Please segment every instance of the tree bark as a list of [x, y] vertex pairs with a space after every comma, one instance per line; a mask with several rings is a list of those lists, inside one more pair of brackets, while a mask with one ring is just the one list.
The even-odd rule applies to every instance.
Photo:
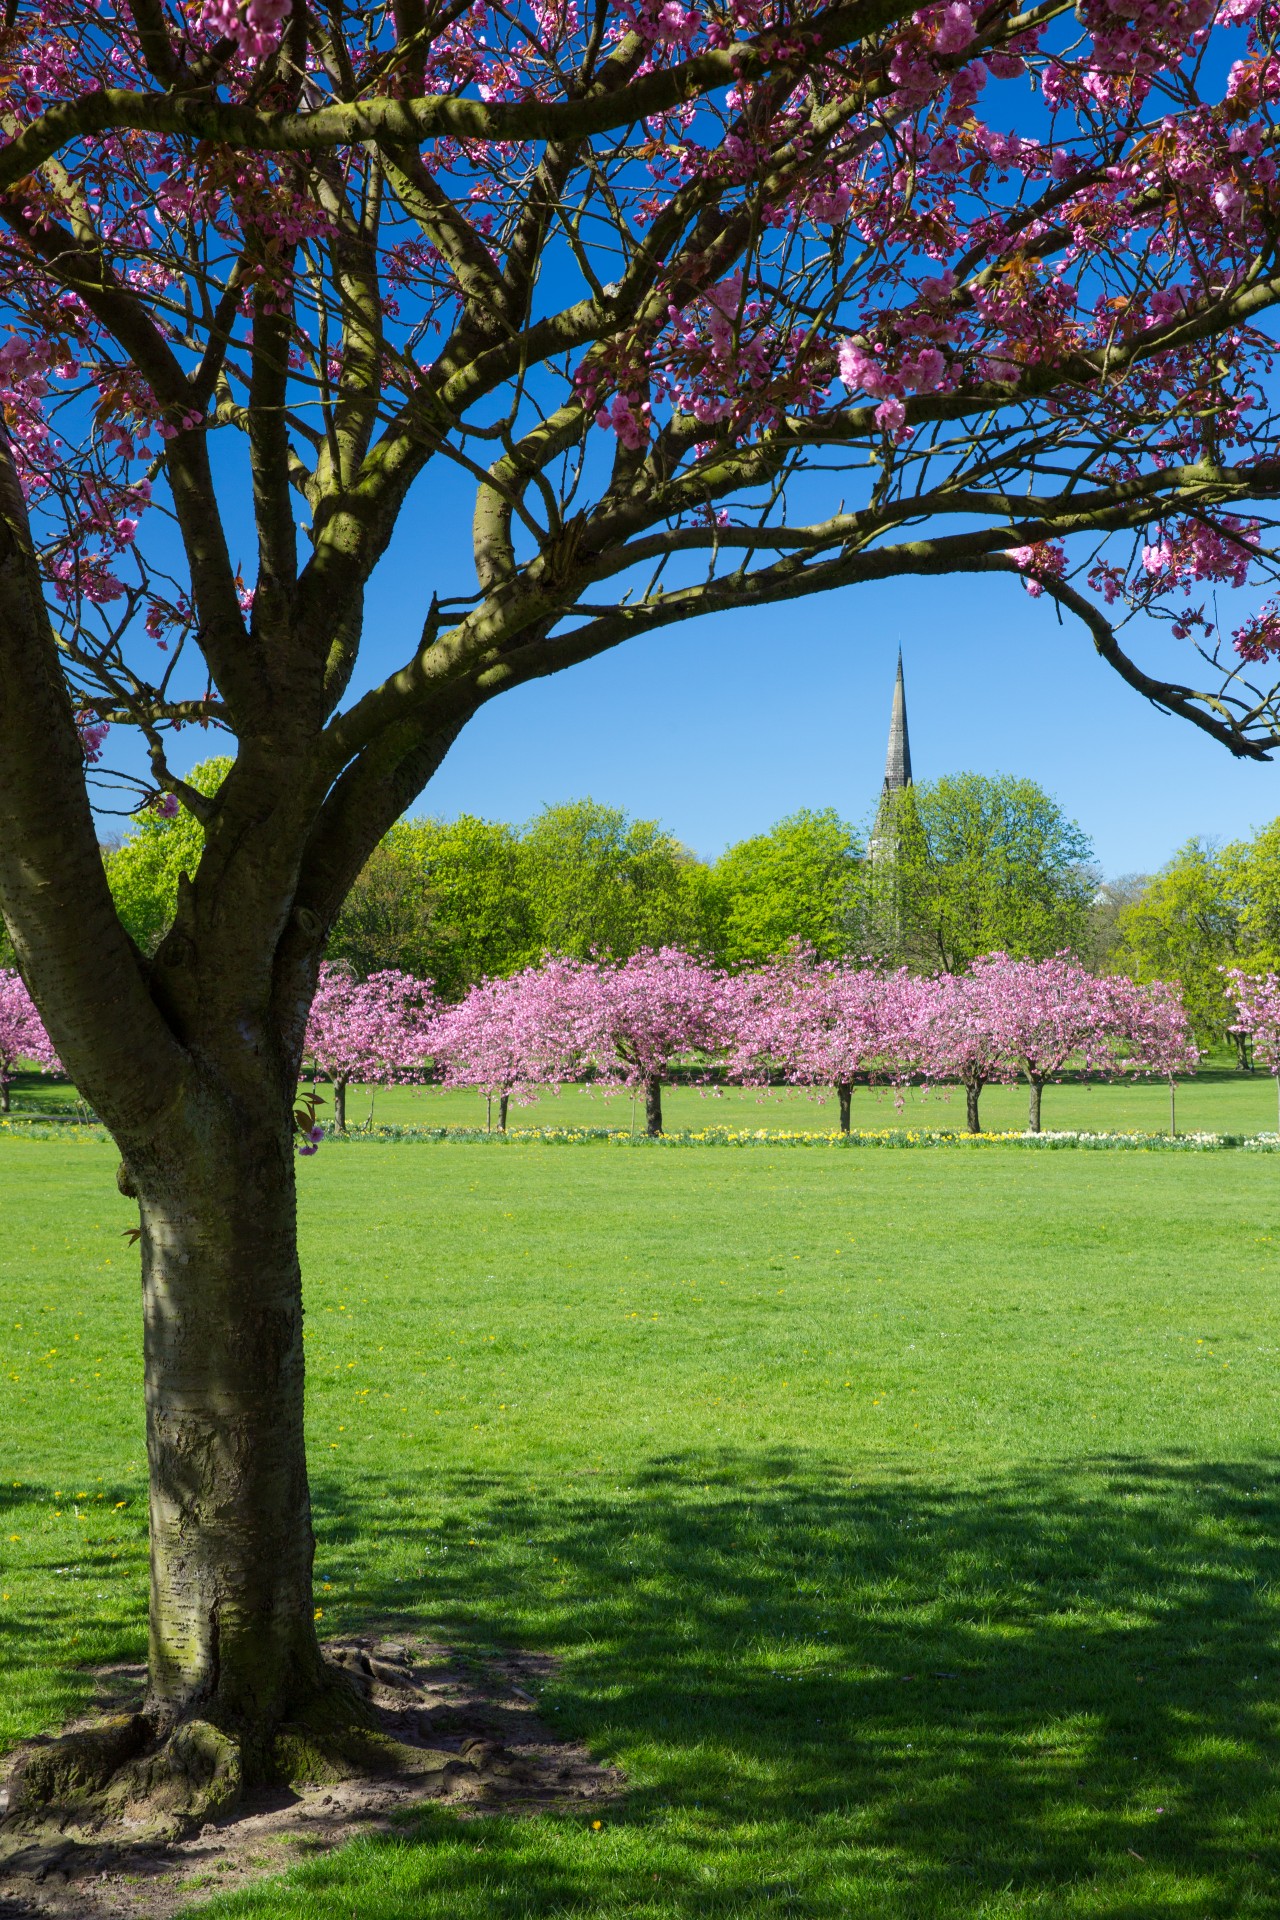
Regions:
[[982, 1085], [979, 1081], [966, 1082], [966, 1102], [968, 1130], [975, 1135], [981, 1131], [979, 1116], [979, 1102]]
[[505, 1134], [507, 1127], [510, 1094], [504, 1092], [499, 1097], [499, 1131]]
[[851, 1082], [838, 1083], [837, 1090], [839, 1105], [839, 1124], [841, 1133], [847, 1135], [851, 1132], [851, 1101], [852, 1087]]
[[1037, 1133], [1042, 1130], [1041, 1113], [1043, 1082], [1033, 1077], [1030, 1081], [1028, 1130]]
[[0, 1072], [0, 1114], [8, 1114], [11, 1109], [10, 1094], [11, 1096], [10, 1079], [7, 1073]]
[[661, 1136], [663, 1132], [662, 1095], [661, 1082], [657, 1076], [650, 1076], [645, 1083], [646, 1132], [651, 1137]]
[[240, 1739], [251, 1771], [259, 1771], [278, 1725], [305, 1712], [325, 1683], [310, 1594], [314, 1547], [304, 1449], [302, 1308], [291, 1131], [283, 1113], [276, 1125], [210, 1128], [204, 1152], [175, 1166], [145, 1159], [130, 1164], [141, 1208], [147, 1446], [150, 1472], [151, 1570], [149, 1708], [162, 1725], [198, 1715]]
[[347, 1129], [346, 1116], [346, 1103], [347, 1083], [346, 1079], [336, 1079], [333, 1083], [334, 1118], [335, 1130], [340, 1133], [345, 1133]]

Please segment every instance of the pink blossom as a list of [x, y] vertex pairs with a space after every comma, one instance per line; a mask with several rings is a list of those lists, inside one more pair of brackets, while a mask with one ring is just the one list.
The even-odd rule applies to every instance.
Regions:
[[23, 1058], [47, 1072], [61, 1072], [61, 1062], [20, 975], [16, 971], [0, 969], [0, 1112], [9, 1112], [12, 1071], [19, 1060]]
[[933, 49], [940, 54], [952, 54], [962, 51], [971, 44], [975, 36], [974, 18], [971, 7], [962, 0], [953, 0], [944, 8], [942, 20], [933, 37]]

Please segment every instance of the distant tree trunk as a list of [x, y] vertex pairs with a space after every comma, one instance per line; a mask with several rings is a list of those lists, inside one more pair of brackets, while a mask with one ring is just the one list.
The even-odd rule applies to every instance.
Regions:
[[840, 1131], [845, 1135], [849, 1135], [851, 1128], [851, 1106], [852, 1082], [846, 1081], [837, 1084], [837, 1092], [839, 1101]]
[[334, 1116], [335, 1130], [340, 1133], [346, 1133], [346, 1103], [347, 1081], [345, 1077], [335, 1079], [333, 1083]]
[[1238, 1070], [1253, 1071], [1251, 1036], [1242, 1032], [1233, 1032], [1231, 1036], [1235, 1050]]
[[1169, 1083], [1170, 1097], [1170, 1137], [1176, 1137], [1176, 1083], [1171, 1076]]
[[498, 1126], [500, 1132], [506, 1134], [510, 1094], [503, 1092], [499, 1099], [499, 1119]]
[[983, 1083], [978, 1080], [965, 1081], [966, 1095], [967, 1119], [968, 1130], [975, 1135], [981, 1131], [979, 1115], [979, 1101]]
[[10, 1110], [10, 1077], [6, 1070], [0, 1069], [0, 1114], [8, 1114]]
[[1033, 1076], [1029, 1081], [1029, 1116], [1028, 1125], [1029, 1131], [1037, 1133], [1042, 1130], [1041, 1119], [1041, 1110], [1043, 1081]]
[[661, 1136], [663, 1132], [662, 1097], [661, 1083], [657, 1075], [648, 1077], [645, 1084], [646, 1132], [651, 1137]]

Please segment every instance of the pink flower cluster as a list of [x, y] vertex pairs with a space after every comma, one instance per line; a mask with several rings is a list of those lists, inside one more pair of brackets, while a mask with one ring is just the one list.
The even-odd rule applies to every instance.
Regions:
[[[1138, 984], [1121, 977], [1096, 978], [1064, 953], [1039, 962], [987, 955], [963, 975], [920, 978], [907, 972], [821, 963], [802, 948], [755, 972], [727, 976], [696, 956], [668, 948], [642, 952], [622, 963], [554, 958], [509, 978], [483, 981], [455, 1005], [429, 1013], [421, 995], [399, 1040], [400, 1077], [412, 1077], [430, 1060], [445, 1086], [475, 1086], [500, 1100], [532, 1101], [539, 1088], [582, 1079], [644, 1093], [651, 1132], [661, 1131], [661, 1088], [675, 1068], [744, 1085], [789, 1084], [838, 1089], [845, 1128], [854, 1080], [900, 1089], [910, 1081], [961, 1083], [968, 1094], [970, 1126], [978, 1126], [978, 1099], [987, 1083], [1024, 1077], [1032, 1090], [1032, 1125], [1038, 1127], [1041, 1090], [1071, 1062], [1086, 1073], [1175, 1076], [1194, 1072], [1198, 1056], [1178, 993], [1165, 983]], [[329, 1074], [385, 1079], [393, 1046], [365, 1042], [368, 1004], [404, 976], [375, 976], [361, 988], [327, 970], [324, 1005], [353, 1022], [353, 1038], [329, 1047]]]
[[[397, 970], [380, 970], [361, 982], [342, 964], [323, 963], [304, 1036], [304, 1060], [314, 1074], [328, 1079], [334, 1088], [335, 1121], [340, 1130], [345, 1129], [345, 1093], [352, 1080], [383, 1086], [417, 1079], [430, 1058], [427, 1042], [434, 1005], [432, 983]], [[303, 1153], [314, 1152], [317, 1141], [313, 1138], [300, 1148]]]
[[0, 1111], [9, 1112], [12, 1071], [19, 1060], [26, 1060], [48, 1072], [61, 1072], [61, 1062], [22, 979], [16, 971], [0, 969]]
[[1251, 1036], [1255, 1056], [1269, 1073], [1280, 1078], [1280, 976], [1273, 972], [1255, 975], [1238, 968], [1224, 969], [1230, 995], [1235, 1004], [1237, 1017], [1231, 1031]]

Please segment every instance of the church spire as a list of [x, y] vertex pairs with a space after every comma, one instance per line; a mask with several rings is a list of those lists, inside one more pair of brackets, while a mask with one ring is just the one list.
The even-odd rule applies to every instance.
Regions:
[[884, 793], [900, 790], [913, 784], [905, 701], [905, 692], [901, 648], [899, 648], [897, 670], [892, 707], [883, 788]]

